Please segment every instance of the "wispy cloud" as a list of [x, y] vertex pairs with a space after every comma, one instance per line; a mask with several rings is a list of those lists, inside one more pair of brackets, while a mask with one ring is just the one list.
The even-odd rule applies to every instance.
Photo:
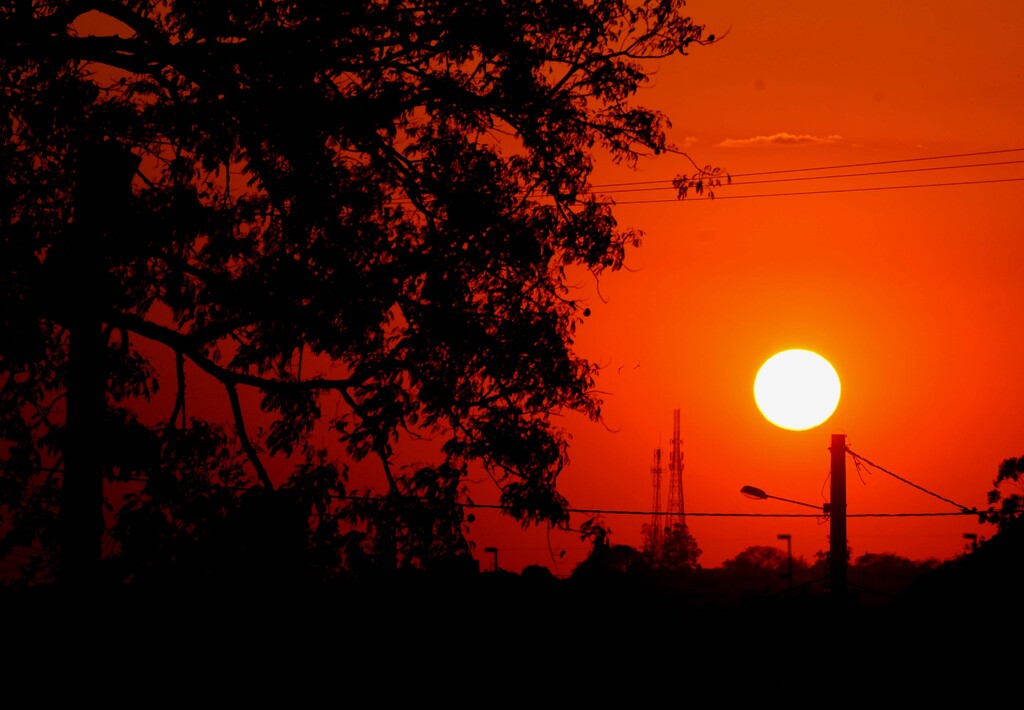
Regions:
[[726, 139], [719, 143], [717, 147], [752, 147], [764, 145], [790, 145], [813, 144], [827, 144], [836, 143], [842, 141], [842, 136], [834, 135], [823, 137], [809, 135], [805, 134], [797, 135], [785, 132], [782, 132], [767, 136], [758, 136], [742, 139]]

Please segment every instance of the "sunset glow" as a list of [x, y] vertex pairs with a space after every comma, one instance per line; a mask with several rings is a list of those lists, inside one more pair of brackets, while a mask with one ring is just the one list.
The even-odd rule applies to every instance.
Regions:
[[[596, 64], [552, 39], [504, 38], [508, 19], [484, 2], [501, 33], [450, 51], [451, 38], [474, 29], [469, 19], [449, 26], [412, 3], [339, 5], [338, 18], [401, 11], [437, 33], [438, 55], [404, 24], [379, 21], [380, 47], [351, 28], [318, 44], [303, 36], [293, 52], [368, 52], [325, 63], [292, 86], [280, 77], [300, 76], [217, 26], [149, 47], [150, 21], [122, 25], [107, 9], [80, 14], [55, 44], [49, 38], [78, 5], [27, 3], [45, 69], [80, 38], [91, 82], [72, 96], [47, 76], [21, 70], [21, 48], [11, 54], [7, 93], [32, 109], [30, 98], [45, 85], [57, 100], [27, 112], [42, 128], [17, 130], [39, 142], [37, 159], [10, 137], [10, 187], [29, 183], [37, 197], [0, 204], [8, 297], [7, 350], [26, 362], [0, 355], [0, 392], [32, 402], [12, 435], [34, 437], [45, 457], [22, 457], [18, 442], [4, 442], [4, 480], [50, 480], [50, 437], [64, 437], [70, 357], [51, 357], [36, 342], [69, 352], [81, 295], [95, 349], [86, 388], [96, 412], [118, 405], [117, 425], [132, 433], [137, 422], [180, 443], [189, 431], [209, 461], [229, 461], [223, 490], [296, 490], [326, 509], [419, 511], [421, 493], [432, 495], [457, 513], [442, 529], [462, 542], [483, 572], [543, 567], [562, 580], [608, 542], [608, 549], [649, 550], [680, 519], [698, 546], [703, 569], [719, 569], [749, 549], [785, 549], [798, 562], [820, 560], [831, 549], [826, 511], [847, 509], [849, 554], [950, 561], [994, 533], [985, 511], [999, 464], [1024, 453], [1024, 3], [982, 3], [965, 9], [950, 0], [849, 3], [687, 0], [684, 11], [713, 39], [689, 44], [685, 54], [659, 55], [628, 69], [578, 78]], [[80, 199], [85, 212], [50, 188], [64, 171], [53, 157], [80, 133], [72, 107], [96, 94], [93, 132], [145, 158], [108, 196], [104, 182]], [[83, 466], [107, 491], [142, 483], [136, 467], [205, 473], [209, 466], [125, 436], [93, 447], [95, 421], [81, 415], [78, 463], [92, 456], [103, 465]], [[604, 83], [637, 71], [648, 77], [608, 105], [644, 110], [622, 114], [635, 127], [665, 123], [664, 144], [618, 156], [604, 143], [609, 117], [599, 113], [578, 124], [588, 130], [556, 143]], [[149, 126], [112, 131], [123, 101], [150, 119], [149, 81], [128, 90], [120, 75], [149, 74], [161, 97], [163, 131], [180, 133], [183, 159]], [[833, 508], [831, 435], [848, 439], [848, 482]], [[37, 543], [8, 545], [8, 571], [40, 555]], [[347, 545], [357, 537], [317, 507], [314, 519]], [[180, 3], [198, 22], [221, 16], [216, 3]], [[136, 412], [102, 393], [102, 383], [123, 374], [118, 397], [138, 400]], [[681, 199], [679, 177], [698, 173], [727, 178], [701, 183]], [[0, 25], [21, 33], [17, 11], [0, 11]], [[537, 63], [501, 64], [520, 51], [539, 52]], [[51, 402], [20, 378], [31, 377], [56, 390]], [[191, 427], [200, 417], [223, 429], [222, 437]], [[578, 82], [578, 95], [562, 104], [547, 102]], [[291, 474], [316, 475], [316, 485], [294, 488]], [[136, 363], [136, 353], [153, 358], [153, 377]], [[751, 486], [772, 493], [755, 500], [737, 493]], [[50, 115], [68, 123], [68, 135], [49, 129]], [[118, 9], [118, 17], [151, 4], [100, 5]], [[236, 55], [252, 62], [252, 76], [234, 68]], [[104, 160], [82, 161], [105, 176]], [[544, 518], [565, 501], [566, 517]], [[523, 3], [515, 17], [545, 8]], [[509, 507], [540, 523], [523, 525]], [[283, 97], [310, 95], [313, 107]]]

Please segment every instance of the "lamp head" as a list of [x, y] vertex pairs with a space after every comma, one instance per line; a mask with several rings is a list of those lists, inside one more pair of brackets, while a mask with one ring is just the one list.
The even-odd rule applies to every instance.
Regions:
[[760, 489], [752, 486], [745, 486], [741, 488], [741, 494], [754, 499], [767, 499], [767, 493]]

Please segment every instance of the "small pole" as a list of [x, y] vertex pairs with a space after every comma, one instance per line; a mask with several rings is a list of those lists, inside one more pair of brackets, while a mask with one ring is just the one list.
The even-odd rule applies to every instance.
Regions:
[[777, 538], [780, 540], [787, 540], [787, 573], [786, 575], [789, 581], [789, 591], [792, 596], [793, 584], [793, 568], [792, 553], [791, 534], [778, 534]]
[[842, 601], [846, 599], [847, 589], [847, 541], [846, 520], [847, 516], [846, 503], [846, 458], [847, 448], [844, 434], [833, 434], [831, 438], [831, 462], [830, 479], [831, 483], [830, 528], [830, 590], [833, 598]]

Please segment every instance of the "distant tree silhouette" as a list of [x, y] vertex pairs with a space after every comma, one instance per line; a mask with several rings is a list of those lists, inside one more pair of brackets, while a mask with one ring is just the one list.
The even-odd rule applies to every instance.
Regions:
[[[980, 514], [980, 521], [994, 524], [1000, 533], [1012, 528], [1021, 528], [1024, 520], [1024, 457], [1008, 458], [1001, 462], [991, 490], [988, 495], [989, 508]], [[1017, 492], [1007, 493], [1010, 488], [1016, 489]]]
[[993, 610], [1015, 604], [1024, 592], [1024, 477], [1024, 456], [1004, 459], [1000, 464], [988, 496], [989, 508], [978, 513], [980, 522], [995, 525], [996, 533], [990, 537], [973, 541], [966, 553], [923, 571], [901, 596], [896, 605], [899, 613], [904, 615], [919, 614], [930, 620], [937, 614], [954, 619], [968, 629], [991, 621]]
[[[722, 561], [721, 580], [727, 584], [730, 592], [738, 597], [769, 599], [778, 598], [785, 592], [793, 592], [792, 599], [809, 601], [815, 598], [828, 598], [829, 590], [828, 551], [818, 551], [812, 563], [799, 556], [792, 559], [793, 579], [788, 579], [788, 555], [786, 551], [772, 546], [750, 546], [733, 558]], [[889, 605], [913, 585], [939, 567], [941, 563], [937, 559], [913, 560], [889, 553], [865, 553], [852, 559], [848, 567], [848, 580], [851, 593], [860, 608], [875, 608]]]
[[627, 545], [611, 543], [611, 531], [599, 516], [585, 521], [580, 528], [581, 539], [592, 544], [591, 553], [575, 567], [571, 575], [575, 580], [584, 579], [603, 578], [609, 575], [619, 576], [626, 575], [635, 576], [647, 571], [650, 567], [647, 559], [639, 550]]
[[755, 545], [744, 549], [734, 557], [722, 561], [720, 578], [727, 584], [730, 594], [738, 596], [773, 597], [788, 592], [798, 592], [802, 597], [811, 594], [815, 591], [815, 580], [823, 578], [823, 564], [811, 565], [802, 557], [792, 557], [792, 578], [789, 577], [790, 569], [788, 552], [777, 547], [765, 545]]
[[576, 579], [586, 579], [596, 577], [630, 575], [634, 576], [648, 570], [650, 566], [646, 557], [640, 550], [624, 544], [613, 544], [612, 539], [612, 531], [599, 515], [583, 522], [579, 530], [581, 539], [591, 545], [591, 552], [574, 569], [571, 576]]
[[[763, 576], [776, 576], [787, 571], [788, 557], [786, 552], [776, 547], [758, 545], [749, 547], [739, 553], [735, 557], [723, 561], [722, 568], [733, 573], [758, 577]], [[807, 566], [801, 559], [794, 559], [794, 568]]]
[[644, 555], [652, 568], [661, 570], [672, 571], [691, 570], [697, 567], [702, 551], [689, 529], [684, 523], [675, 522], [665, 528], [658, 536], [658, 543], [656, 547], [651, 544], [653, 537], [649, 535], [645, 537]]
[[992, 610], [1017, 603], [1024, 591], [1024, 482], [1024, 456], [1004, 459], [1000, 464], [988, 496], [989, 508], [979, 513], [980, 522], [996, 525], [996, 533], [990, 537], [976, 540], [965, 554], [941, 564], [919, 577], [904, 596], [906, 600], [900, 607], [912, 610], [915, 606], [928, 612], [938, 610], [947, 615], [958, 614], [958, 619], [980, 624], [991, 618]]
[[851, 585], [861, 596], [865, 602], [872, 602], [871, 594], [883, 601], [887, 601], [901, 593], [925, 573], [938, 567], [940, 562], [935, 559], [917, 561], [890, 553], [866, 553], [855, 558], [849, 568], [849, 577]]
[[[33, 550], [33, 575], [89, 577], [103, 545], [120, 579], [157, 574], [155, 566], [198, 557], [197, 542], [219, 534], [220, 550], [251, 548], [235, 534], [275, 518], [285, 508], [305, 519], [302, 542], [282, 531], [314, 566], [346, 570], [413, 566], [469, 554], [461, 499], [471, 467], [481, 466], [500, 487], [503, 510], [523, 524], [568, 525], [567, 502], [556, 488], [569, 445], [554, 416], [570, 410], [598, 420], [602, 403], [593, 386], [598, 367], [573, 352], [575, 330], [591, 311], [571, 290], [575, 276], [617, 271], [641, 234], [617, 225], [610, 200], [593, 194], [589, 178], [597, 151], [625, 164], [668, 151], [665, 117], [632, 101], [655, 61], [714, 40], [684, 14], [682, 0], [345, 2], [229, 3], [175, 0], [123, 2], [11, 2], [0, 7], [0, 89], [7, 112], [0, 124], [0, 160], [6, 177], [0, 205], [0, 419], [2, 552]], [[363, 501], [346, 465], [311, 434], [327, 429], [355, 462], [376, 458], [386, 499]], [[696, 169], [676, 180], [680, 194], [713, 188], [722, 178], [715, 169]], [[430, 447], [420, 466], [397, 467], [395, 450], [412, 439]], [[76, 29], [87, 10], [105, 15], [111, 31], [88, 37]], [[174, 391], [174, 408], [157, 416], [139, 406], [169, 385]], [[215, 386], [228, 415], [200, 410], [192, 393]], [[250, 550], [257, 566], [281, 551], [267, 541]], [[248, 496], [253, 488], [288, 500], [281, 506]]]
[[577, 565], [572, 574], [573, 578], [578, 579], [597, 575], [601, 576], [609, 574], [622, 575], [641, 576], [650, 570], [647, 560], [637, 548], [623, 544], [610, 544], [603, 547], [595, 548], [588, 557]]

